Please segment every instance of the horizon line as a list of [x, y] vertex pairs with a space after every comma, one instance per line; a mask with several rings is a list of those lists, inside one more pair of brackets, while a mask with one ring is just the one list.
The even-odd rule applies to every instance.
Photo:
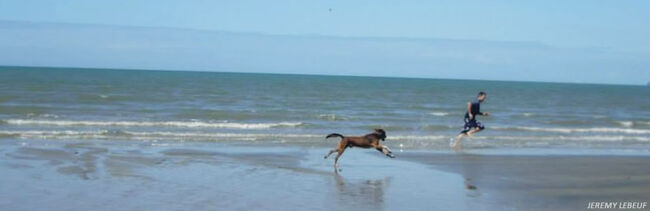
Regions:
[[646, 84], [630, 84], [608, 83], [577, 82], [540, 81], [524, 80], [499, 80], [483, 79], [461, 78], [443, 78], [421, 77], [396, 76], [376, 75], [357, 75], [335, 74], [320, 74], [316, 73], [312, 74], [306, 73], [293, 73], [271, 72], [249, 72], [245, 71], [243, 72], [227, 71], [195, 70], [187, 69], [183, 70], [179, 69], [158, 69], [136, 68], [99, 67], [87, 67], [79, 66], [75, 67], [71, 66], [40, 66], [36, 65], [32, 66], [22, 65], [8, 65], [0, 64], [0, 68], [14, 67], [19, 68], [39, 68], [62, 69], [98, 70], [108, 70], [137, 71], [162, 72], [183, 72], [206, 73], [224, 73], [247, 74], [259, 74], [282, 75], [313, 76], [340, 77], [363, 77], [378, 78], [401, 79], [411, 79], [434, 80], [456, 80], [498, 82], [527, 83], [538, 83], [561, 84], [586, 85], [597, 85], [620, 86], [650, 86], [650, 81]]

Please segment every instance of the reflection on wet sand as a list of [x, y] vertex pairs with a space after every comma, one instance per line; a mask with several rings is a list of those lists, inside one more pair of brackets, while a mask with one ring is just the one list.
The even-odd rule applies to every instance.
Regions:
[[[462, 161], [459, 166], [460, 171], [458, 172], [465, 178], [464, 182], [465, 188], [468, 190], [476, 190], [479, 188], [474, 184], [473, 180], [475, 179], [479, 180], [481, 179], [481, 175], [479, 172], [483, 171], [482, 170], [483, 165], [480, 164], [480, 162], [476, 165], [473, 166], [463, 165], [465, 163], [476, 162], [476, 158], [471, 156], [467, 156], [466, 154], [462, 154], [460, 155], [459, 156]], [[478, 196], [477, 193], [473, 193], [469, 195], [472, 196]]]
[[[321, 158], [321, 148], [236, 146], [221, 145], [210, 143], [179, 147], [156, 147], [117, 142], [50, 142], [21, 144], [21, 140], [0, 142], [0, 172], [4, 173], [0, 185], [0, 206], [9, 210], [44, 210], [52, 206], [67, 210], [112, 210], [114, 204], [120, 204], [122, 210], [160, 209], [165, 210], [392, 210], [407, 208], [421, 210], [443, 209], [453, 207], [466, 208], [462, 180], [457, 175], [434, 171], [415, 163], [376, 157], [375, 153], [351, 153], [346, 159], [354, 161], [347, 164], [350, 169], [338, 174], [331, 171], [331, 163]], [[32, 198], [45, 199], [44, 203], [29, 203]]]
[[477, 188], [476, 186], [471, 183], [471, 178], [465, 178], [465, 182], [464, 182], [466, 189], [471, 190], [476, 190]]
[[419, 162], [462, 175], [465, 179], [465, 189], [477, 188], [469, 193], [470, 197], [478, 196], [477, 201], [515, 209], [573, 210], [584, 207], [588, 202], [604, 198], [612, 201], [621, 200], [647, 200], [650, 168], [644, 168], [650, 159], [648, 156], [585, 156], [563, 155], [550, 156], [534, 155], [486, 155], [463, 153], [450, 155], [446, 154], [426, 153], [401, 154], [402, 158]]
[[338, 193], [339, 200], [338, 201], [342, 203], [352, 203], [360, 207], [366, 207], [375, 210], [384, 210], [385, 192], [391, 183], [392, 177], [386, 177], [382, 179], [366, 180], [353, 181], [345, 179], [342, 175], [335, 173], [334, 176]]

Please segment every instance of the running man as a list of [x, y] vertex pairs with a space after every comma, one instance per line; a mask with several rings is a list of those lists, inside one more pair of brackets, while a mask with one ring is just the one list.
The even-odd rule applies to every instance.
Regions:
[[464, 128], [457, 137], [451, 146], [455, 149], [459, 149], [461, 140], [465, 137], [468, 136], [471, 138], [474, 133], [481, 131], [485, 128], [480, 122], [476, 121], [476, 116], [479, 115], [487, 116], [490, 114], [487, 112], [484, 113], [480, 111], [480, 104], [485, 100], [487, 96], [485, 92], [481, 91], [477, 96], [477, 100], [473, 102], [467, 102], [467, 111], [464, 118], [465, 123]]

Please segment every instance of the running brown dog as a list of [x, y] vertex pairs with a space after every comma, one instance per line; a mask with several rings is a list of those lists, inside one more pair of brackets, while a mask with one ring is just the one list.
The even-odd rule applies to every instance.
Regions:
[[329, 151], [329, 153], [323, 158], [327, 159], [333, 152], [338, 152], [334, 164], [335, 171], [339, 170], [338, 160], [344, 152], [346, 148], [356, 147], [367, 148], [374, 148], [390, 158], [394, 158], [395, 157], [390, 149], [386, 146], [381, 145], [380, 140], [385, 141], [386, 136], [386, 132], [382, 129], [375, 129], [373, 133], [367, 134], [363, 136], [347, 137], [337, 133], [333, 133], [326, 136], [326, 138], [336, 137], [340, 137], [341, 139], [336, 148]]

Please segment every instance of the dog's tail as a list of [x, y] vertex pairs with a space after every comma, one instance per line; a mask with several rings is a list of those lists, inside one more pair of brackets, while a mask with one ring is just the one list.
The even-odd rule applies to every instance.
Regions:
[[340, 134], [336, 133], [332, 133], [326, 136], [326, 140], [327, 138], [336, 137], [340, 137], [342, 140], [344, 137], [344, 136]]

